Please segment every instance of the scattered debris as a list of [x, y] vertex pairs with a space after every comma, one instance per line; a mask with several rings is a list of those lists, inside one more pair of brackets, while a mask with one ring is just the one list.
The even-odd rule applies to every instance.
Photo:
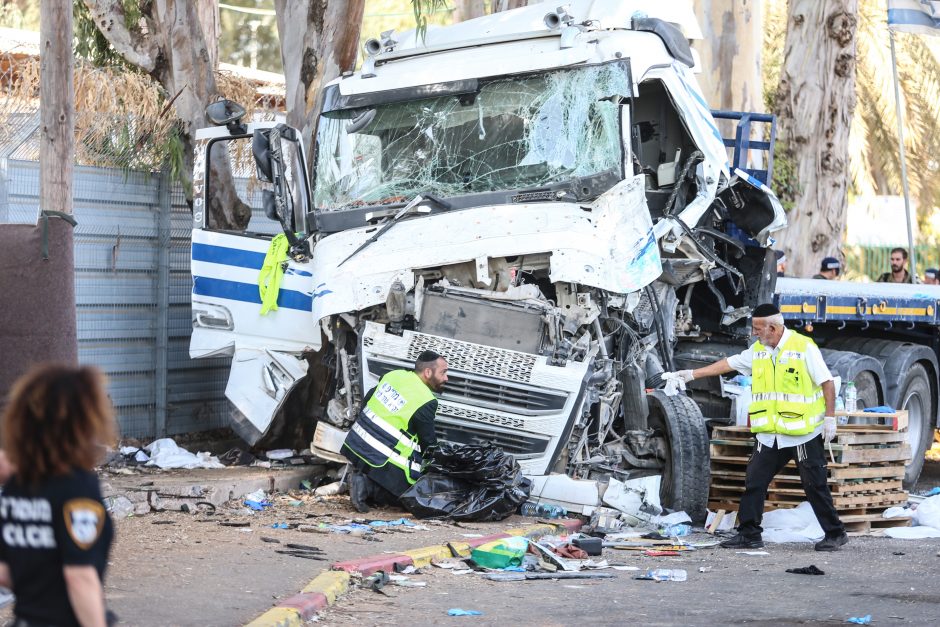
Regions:
[[172, 438], [161, 438], [144, 447], [150, 456], [147, 466], [156, 466], [162, 469], [177, 468], [193, 469], [198, 468], [224, 468], [223, 464], [215, 457], [206, 452], [194, 454], [178, 446]]
[[486, 573], [483, 578], [494, 581], [515, 581], [538, 580], [557, 580], [580, 579], [607, 579], [614, 578], [614, 575], [608, 573], [592, 572], [567, 572], [545, 573], [533, 572], [497, 572], [499, 573]]
[[737, 554], [742, 554], [752, 556], [762, 556], [769, 555], [769, 552], [765, 551], [736, 551]]
[[474, 610], [465, 610], [458, 608], [453, 608], [448, 610], [448, 616], [479, 616], [483, 615], [482, 612]]
[[659, 582], [666, 581], [671, 581], [682, 582], [687, 580], [687, 572], [683, 569], [650, 569], [644, 573], [634, 577], [634, 579], [643, 580], [650, 580]]
[[363, 580], [363, 585], [375, 592], [381, 592], [383, 587], [390, 582], [389, 575], [384, 571], [379, 570]]
[[849, 623], [858, 624], [862, 625], [866, 625], [870, 624], [872, 619], [871, 615], [866, 615], [862, 617], [852, 617], [846, 620]]
[[502, 569], [512, 566], [517, 567], [521, 565], [529, 545], [529, 541], [522, 537], [510, 537], [483, 544], [471, 551], [471, 559], [482, 568]]
[[268, 543], [280, 543], [280, 540], [273, 538], [264, 536], [260, 536], [260, 540], [263, 542]]
[[403, 587], [427, 587], [427, 581], [417, 581], [413, 580], [409, 577], [402, 575], [389, 575], [389, 581], [391, 584]]
[[786, 569], [786, 572], [789, 573], [807, 575], [814, 575], [818, 576], [825, 575], [825, 572], [821, 570], [814, 565], [809, 565], [811, 566], [796, 568]]
[[709, 566], [702, 566], [704, 567], [699, 567], [698, 571], [701, 573], [708, 573], [713, 571], [713, 567]]

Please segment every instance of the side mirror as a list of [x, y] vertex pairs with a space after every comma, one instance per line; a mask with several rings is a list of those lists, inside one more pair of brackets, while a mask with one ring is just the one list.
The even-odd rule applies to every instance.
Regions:
[[238, 124], [244, 116], [247, 111], [242, 106], [232, 100], [223, 99], [207, 106], [206, 111], [206, 116], [212, 124], [219, 126], [227, 126], [233, 123]]
[[262, 204], [264, 212], [267, 218], [276, 221], [280, 221], [276, 203], [275, 193], [270, 190], [262, 190]]
[[272, 174], [270, 158], [270, 141], [268, 131], [256, 130], [253, 135], [252, 140], [252, 152], [255, 160], [256, 168], [256, 175], [259, 181], [272, 183]]

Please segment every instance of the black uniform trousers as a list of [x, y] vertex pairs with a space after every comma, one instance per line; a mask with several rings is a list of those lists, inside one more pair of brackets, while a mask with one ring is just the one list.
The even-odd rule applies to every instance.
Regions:
[[740, 504], [738, 523], [738, 532], [745, 537], [759, 539], [762, 532], [761, 521], [768, 488], [775, 475], [781, 471], [792, 458], [796, 461], [803, 489], [816, 517], [827, 537], [836, 537], [844, 533], [844, 527], [838, 516], [827, 482], [827, 472], [823, 437], [820, 435], [799, 446], [781, 448], [765, 446], [755, 439], [755, 449], [749, 461], [746, 472], [745, 491]]

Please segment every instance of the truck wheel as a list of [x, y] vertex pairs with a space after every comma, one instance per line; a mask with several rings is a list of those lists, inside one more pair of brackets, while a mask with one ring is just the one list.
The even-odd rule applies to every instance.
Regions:
[[705, 421], [697, 405], [689, 398], [683, 395], [668, 397], [664, 392], [657, 390], [650, 393], [648, 397], [649, 411], [649, 425], [655, 431], [665, 436], [667, 457], [663, 472], [660, 495], [663, 506], [679, 511], [684, 511], [696, 522], [705, 521], [710, 478], [709, 457], [709, 441]]
[[918, 363], [913, 365], [906, 373], [901, 383], [898, 398], [898, 405], [900, 409], [907, 409], [909, 413], [908, 440], [912, 450], [912, 461], [907, 467], [904, 480], [904, 488], [909, 489], [913, 488], [923, 468], [925, 451], [930, 445], [933, 431], [931, 418], [935, 415], [932, 405], [931, 391], [927, 372], [923, 365]]

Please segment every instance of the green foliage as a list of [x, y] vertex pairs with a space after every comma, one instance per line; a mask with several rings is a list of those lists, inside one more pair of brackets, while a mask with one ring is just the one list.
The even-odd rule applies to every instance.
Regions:
[[426, 34], [428, 23], [428, 15], [448, 8], [450, 3], [446, 0], [412, 0], [416, 29], [419, 37], [423, 40]]

